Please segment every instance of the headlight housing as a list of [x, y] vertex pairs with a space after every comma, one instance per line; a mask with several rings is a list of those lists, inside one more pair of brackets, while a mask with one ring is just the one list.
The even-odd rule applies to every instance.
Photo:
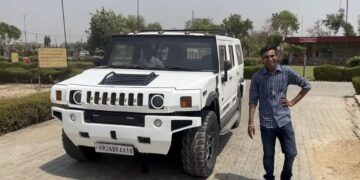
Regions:
[[71, 92], [70, 90], [70, 95], [69, 102], [72, 104], [80, 105], [81, 103], [82, 92], [79, 90], [72, 90]]
[[164, 107], [164, 95], [162, 94], [150, 94], [149, 99], [149, 107], [152, 109], [163, 109]]

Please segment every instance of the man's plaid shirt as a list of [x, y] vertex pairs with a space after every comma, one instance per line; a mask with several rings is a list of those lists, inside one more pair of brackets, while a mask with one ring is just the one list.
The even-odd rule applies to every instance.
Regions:
[[265, 67], [260, 70], [253, 75], [252, 78], [250, 89], [249, 104], [257, 105], [259, 101], [259, 107], [260, 125], [266, 128], [273, 128], [282, 127], [288, 124], [291, 120], [290, 111], [288, 107], [281, 104], [281, 98], [286, 97], [287, 89], [288, 85], [297, 85], [304, 89], [310, 89], [312, 85], [302, 77], [296, 73], [290, 68], [278, 65], [273, 75], [267, 71]]

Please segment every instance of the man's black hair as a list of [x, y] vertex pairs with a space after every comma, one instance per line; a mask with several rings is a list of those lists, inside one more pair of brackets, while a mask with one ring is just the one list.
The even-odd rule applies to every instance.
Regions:
[[260, 53], [261, 58], [265, 52], [272, 50], [274, 50], [277, 55], [277, 47], [276, 46], [271, 44], [269, 44], [265, 45], [265, 46], [261, 48]]

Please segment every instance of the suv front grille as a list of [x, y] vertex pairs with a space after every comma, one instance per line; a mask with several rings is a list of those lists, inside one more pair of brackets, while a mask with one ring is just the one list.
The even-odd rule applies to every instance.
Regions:
[[89, 104], [103, 105], [124, 106], [143, 106], [144, 99], [143, 101], [144, 97], [142, 93], [121, 93], [111, 92], [87, 91], [86, 94], [86, 103]]

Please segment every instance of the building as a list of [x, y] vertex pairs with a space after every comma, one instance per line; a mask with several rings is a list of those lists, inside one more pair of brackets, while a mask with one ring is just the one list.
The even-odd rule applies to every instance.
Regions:
[[[291, 53], [289, 59], [289, 64], [303, 64], [305, 58], [306, 60], [306, 64], [311, 65], [329, 64], [344, 65], [347, 59], [354, 56], [360, 56], [360, 36], [335, 36], [331, 37], [288, 37], [284, 39], [287, 44], [298, 45], [303, 46], [306, 50], [305, 54]], [[306, 59], [304, 56], [306, 53]]]

